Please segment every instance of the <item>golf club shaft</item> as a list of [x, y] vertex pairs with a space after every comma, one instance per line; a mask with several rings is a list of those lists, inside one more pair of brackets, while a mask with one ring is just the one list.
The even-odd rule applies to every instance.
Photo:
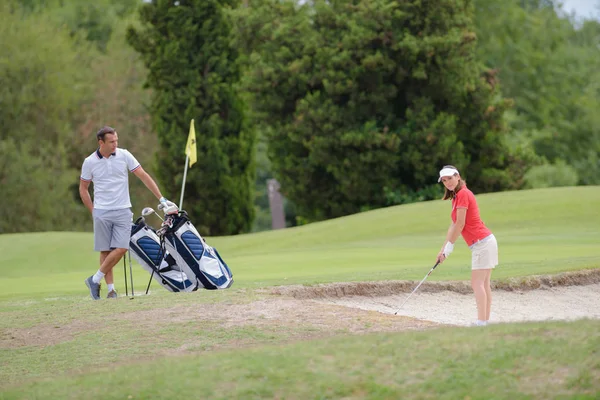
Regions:
[[162, 220], [160, 221], [164, 221], [164, 220], [155, 210], [154, 213]]
[[126, 296], [128, 296], [127, 276], [126, 264], [126, 260], [124, 255], [123, 258], [124, 264], [123, 262], [124, 268], [124, 276], [125, 282]]
[[129, 261], [130, 276], [131, 284], [132, 293], [132, 297], [134, 297], [134, 290], [133, 279], [133, 275], [131, 261], [131, 253], [132, 252], [128, 251]]
[[418, 289], [423, 283], [427, 278], [439, 264], [439, 262], [436, 262], [436, 263], [421, 281], [416, 287], [404, 301], [394, 314], [397, 315], [398, 311], [400, 311], [404, 305], [408, 300]]

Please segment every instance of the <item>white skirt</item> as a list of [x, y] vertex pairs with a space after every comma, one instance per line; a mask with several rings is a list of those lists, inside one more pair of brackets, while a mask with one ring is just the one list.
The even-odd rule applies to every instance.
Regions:
[[494, 269], [498, 264], [498, 245], [495, 236], [492, 234], [470, 246], [472, 253], [472, 270], [485, 269]]

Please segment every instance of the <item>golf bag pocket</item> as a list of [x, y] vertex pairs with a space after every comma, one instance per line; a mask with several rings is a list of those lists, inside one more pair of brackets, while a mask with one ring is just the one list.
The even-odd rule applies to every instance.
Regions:
[[231, 270], [223, 260], [216, 249], [207, 244], [205, 240], [200, 235], [189, 219], [185, 211], [180, 211], [178, 215], [170, 215], [166, 216], [165, 222], [159, 233], [163, 235], [166, 249], [173, 257], [177, 265], [189, 276], [196, 276], [200, 286], [210, 290], [228, 288], [232, 285], [233, 281]]
[[145, 270], [152, 275], [153, 279], [166, 289], [172, 292], [190, 292], [196, 290], [198, 286], [195, 278], [189, 279], [187, 274], [177, 265], [175, 258], [171, 256], [161, 244], [160, 240], [152, 228], [147, 225], [141, 217], [132, 226], [129, 251], [141, 266]]

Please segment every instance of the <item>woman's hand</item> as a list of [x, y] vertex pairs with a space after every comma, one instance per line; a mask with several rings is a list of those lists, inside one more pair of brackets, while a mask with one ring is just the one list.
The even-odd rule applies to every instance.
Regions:
[[445, 257], [444, 253], [442, 249], [438, 254], [436, 260], [437, 263], [441, 264], [446, 259], [446, 255]]

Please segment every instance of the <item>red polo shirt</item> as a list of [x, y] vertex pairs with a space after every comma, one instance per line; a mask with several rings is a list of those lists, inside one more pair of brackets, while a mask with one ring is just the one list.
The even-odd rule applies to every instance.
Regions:
[[465, 225], [461, 233], [468, 246], [470, 246], [476, 242], [490, 235], [492, 232], [488, 229], [480, 218], [479, 209], [474, 194], [465, 186], [457, 192], [452, 202], [452, 207], [451, 218], [454, 224], [456, 221], [456, 210], [459, 208], [463, 208], [467, 209], [465, 223]]

